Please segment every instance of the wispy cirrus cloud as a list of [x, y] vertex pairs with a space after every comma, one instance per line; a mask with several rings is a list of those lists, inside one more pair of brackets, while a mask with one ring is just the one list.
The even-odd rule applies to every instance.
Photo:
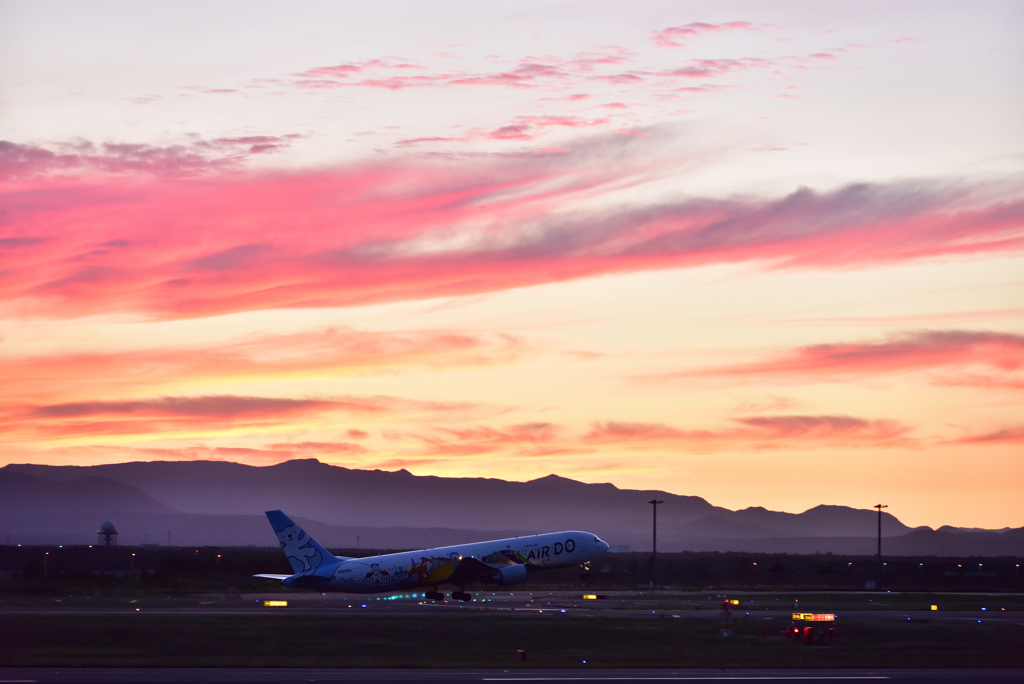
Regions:
[[759, 30], [764, 27], [745, 21], [733, 21], [721, 23], [693, 22], [680, 26], [670, 27], [652, 32], [651, 41], [655, 46], [663, 48], [677, 48], [688, 47], [688, 42], [704, 34], [727, 31], [744, 30]]
[[532, 457], [655, 451], [682, 454], [751, 449], [762, 451], [827, 447], [832, 448], [880, 448], [917, 446], [918, 442], [911, 434], [912, 428], [894, 420], [871, 420], [843, 415], [771, 415], [735, 418], [724, 427], [713, 429], [687, 429], [665, 424], [615, 421], [596, 422], [585, 432], [549, 423], [530, 423], [499, 427], [477, 425], [465, 428], [439, 428], [415, 433], [412, 437], [424, 445], [417, 453], [433, 456], [462, 457], [493, 455]]
[[368, 452], [366, 448], [361, 445], [350, 442], [286, 442], [267, 445], [270, 450], [287, 452], [291, 454], [302, 454], [311, 455], [334, 454], [341, 452], [355, 454]]
[[475, 137], [495, 140], [520, 140], [527, 141], [537, 139], [552, 129], [558, 128], [569, 129], [578, 129], [602, 126], [610, 121], [608, 117], [594, 118], [586, 118], [574, 116], [518, 116], [513, 118], [512, 122], [497, 129], [481, 133]]
[[1018, 374], [1024, 367], [1024, 336], [1009, 333], [955, 330], [937, 331], [926, 330], [901, 333], [880, 341], [823, 344], [810, 345], [786, 352], [763, 361], [648, 377], [649, 381], [707, 377], [736, 378], [750, 379], [767, 378], [805, 382], [835, 382], [886, 374], [922, 371], [941, 371], [938, 375], [932, 375], [932, 382], [939, 384], [955, 384], [1019, 388], [1024, 381]]
[[[561, 65], [553, 63], [524, 62], [510, 69], [488, 72], [435, 72], [372, 76], [366, 73], [366, 67], [354, 71], [347, 69], [348, 65], [315, 68], [299, 74], [294, 84], [300, 88], [327, 89], [353, 87], [395, 91], [417, 88], [436, 88], [470, 86], [493, 86], [515, 88], [534, 88], [541, 84], [568, 78], [568, 74]], [[350, 78], [354, 74], [360, 74], [361, 78]]]
[[675, 68], [656, 73], [658, 76], [670, 78], [686, 78], [707, 79], [756, 68], [767, 68], [775, 65], [769, 60], [754, 58], [741, 58], [739, 59], [698, 59], [692, 60], [685, 66]]
[[573, 116], [538, 116], [516, 116], [509, 123], [496, 129], [470, 131], [463, 135], [450, 137], [436, 136], [405, 139], [398, 140], [394, 143], [396, 147], [412, 147], [428, 143], [447, 143], [456, 142], [463, 143], [475, 140], [514, 140], [529, 141], [538, 138], [553, 128], [578, 129], [600, 126], [609, 122], [608, 117], [588, 118]]
[[461, 428], [440, 428], [430, 433], [418, 434], [414, 437], [424, 444], [426, 453], [434, 455], [459, 456], [479, 455], [493, 453], [510, 448], [520, 455], [552, 455], [556, 453], [568, 453], [576, 450], [566, 445], [556, 444], [565, 432], [563, 428], [552, 424], [535, 422], [513, 425], [501, 428], [479, 425]]
[[298, 133], [276, 136], [243, 136], [196, 140], [169, 146], [159, 146], [131, 143], [95, 143], [84, 140], [63, 143], [49, 147], [0, 140], [0, 181], [13, 181], [43, 174], [112, 173], [117, 174], [148, 173], [166, 177], [223, 171], [235, 168], [252, 156], [276, 152], [287, 148], [303, 136]]
[[1024, 426], [1016, 426], [990, 432], [970, 435], [950, 441], [949, 443], [955, 444], [978, 445], [1017, 444], [1024, 443]]
[[913, 442], [909, 435], [911, 428], [896, 421], [886, 420], [869, 420], [843, 415], [778, 415], [737, 418], [732, 421], [737, 426], [716, 430], [685, 430], [662, 424], [610, 422], [597, 423], [583, 438], [589, 444], [616, 445], [641, 450], [676, 448], [683, 450], [729, 448], [744, 445], [748, 448], [761, 449], [789, 448], [818, 445], [860, 447], [907, 446]]
[[140, 445], [125, 445], [103, 442], [80, 446], [59, 446], [43, 449], [30, 449], [14, 452], [34, 462], [56, 464], [73, 463], [79, 465], [141, 461], [191, 461], [195, 460], [236, 462], [252, 465], [270, 465], [297, 458], [317, 458], [337, 462], [364, 458], [368, 451], [360, 445], [346, 442], [321, 442], [312, 447], [307, 443], [283, 443], [254, 446], [219, 446], [201, 442], [169, 447], [156, 447]]
[[[464, 403], [414, 400], [389, 396], [357, 396], [314, 398], [288, 398], [224, 395], [170, 396], [123, 400], [107, 400], [32, 406], [10, 404], [0, 407], [0, 429], [5, 443], [21, 443], [31, 439], [91, 439], [101, 436], [109, 437], [142, 435], [164, 439], [177, 439], [203, 433], [234, 433], [286, 425], [316, 424], [331, 415], [341, 414], [369, 419], [378, 418], [414, 420], [418, 416], [445, 416], [450, 420], [479, 412], [476, 406]], [[288, 448], [293, 452], [314, 452], [321, 448], [320, 443], [307, 441]], [[348, 451], [362, 452], [354, 448]]]
[[220, 396], [179, 397], [163, 397], [139, 400], [79, 402], [36, 407], [31, 413], [37, 418], [77, 418], [89, 416], [121, 415], [126, 414], [148, 416], [152, 415], [198, 418], [209, 418], [217, 420], [254, 415], [277, 415], [344, 406], [348, 410], [380, 411], [380, 407], [371, 403], [338, 402], [319, 400], [273, 398], [224, 395]]
[[[660, 155], [667, 170], [679, 163], [660, 150], [657, 129], [642, 137], [602, 136], [581, 140], [559, 153], [447, 161], [414, 159], [294, 173], [215, 173], [216, 162], [203, 178], [108, 178], [101, 174], [37, 175], [9, 185], [2, 195], [7, 218], [0, 230], [0, 251], [16, 250], [19, 258], [0, 274], [0, 302], [18, 302], [36, 315], [77, 316], [110, 311], [174, 318], [273, 308], [342, 306], [481, 293], [597, 275], [735, 262], [758, 262], [769, 268], [854, 268], [935, 258], [1024, 252], [1024, 199], [1014, 185], [925, 181], [851, 185], [827, 192], [803, 188], [782, 197], [691, 198], [595, 207], [593, 200], [658, 175]], [[529, 126], [577, 125], [577, 121], [523, 120]]]
[[[576, 102], [598, 96], [619, 99], [624, 91], [638, 85], [663, 97], [680, 91], [711, 92], [725, 86], [706, 83], [697, 89], [691, 86], [678, 87], [680, 79], [698, 79], [705, 81], [770, 68], [777, 72], [793, 69], [805, 70], [821, 59], [836, 59], [835, 52], [844, 52], [842, 47], [830, 52], [773, 57], [693, 58], [671, 67], [642, 66], [631, 64], [638, 56], [630, 50], [619, 46], [609, 46], [594, 51], [568, 56], [553, 55], [529, 56], [513, 60], [502, 60], [501, 69], [462, 71], [381, 60], [316, 67], [294, 74], [288, 79], [272, 79], [277, 86], [307, 90], [368, 89], [396, 92], [426, 89], [514, 89], [527, 98], [532, 90], [537, 93], [532, 112], [550, 102]], [[761, 29], [745, 22], [733, 22], [726, 24], [695, 24], [684, 30], [693, 34], [716, 30]], [[580, 91], [568, 96], [560, 94], [569, 89]], [[264, 88], [267, 84], [262, 82], [253, 87]]]
[[[528, 345], [516, 337], [499, 334], [472, 334], [441, 331], [370, 332], [341, 328], [329, 328], [279, 335], [267, 334], [226, 341], [211, 345], [172, 346], [104, 352], [58, 353], [35, 355], [8, 355], [0, 358], [0, 373], [5, 379], [0, 389], [0, 400], [32, 397], [42, 401], [61, 399], [67, 407], [47, 409], [71, 411], [107, 404], [73, 400], [116, 391], [135, 394], [193, 382], [227, 382], [240, 379], [282, 379], [342, 374], [397, 373], [416, 368], [430, 370], [509, 363], [531, 352]], [[173, 408], [171, 404], [135, 404], [130, 402], [122, 405], [124, 412]], [[256, 405], [241, 400], [235, 404], [209, 400], [211, 406], [243, 408]], [[198, 407], [198, 403], [181, 403], [182, 410]]]
[[405, 60], [390, 58], [374, 59], [328, 66], [314, 67], [295, 74], [298, 79], [313, 79], [326, 77], [337, 78], [348, 78], [355, 75], [378, 69], [403, 71], [424, 69], [425, 68]]
[[527, 89], [564, 81], [574, 77], [589, 75], [605, 67], [618, 67], [633, 60], [636, 54], [623, 47], [612, 46], [568, 56], [551, 55], [540, 57], [526, 57], [515, 61], [514, 66], [488, 71], [463, 71], [435, 70], [425, 66], [392, 59], [378, 59], [311, 68], [293, 75], [295, 86], [316, 89], [354, 87], [380, 89], [396, 91], [414, 88], [427, 88], [487, 86]]

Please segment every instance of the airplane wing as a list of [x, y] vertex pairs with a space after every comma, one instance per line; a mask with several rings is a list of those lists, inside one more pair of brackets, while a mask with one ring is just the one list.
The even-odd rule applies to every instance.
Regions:
[[448, 583], [459, 584], [474, 581], [483, 581], [492, 580], [499, 572], [499, 565], [491, 565], [475, 558], [469, 557], [465, 557], [458, 560], [454, 573], [445, 581]]
[[452, 575], [448, 578], [448, 582], [455, 583], [461, 583], [488, 578], [493, 575], [495, 568], [474, 558], [466, 557], [458, 560], [455, 570]]
[[283, 580], [291, 577], [291, 575], [271, 574], [256, 574], [252, 576], [258, 578], [270, 579]]

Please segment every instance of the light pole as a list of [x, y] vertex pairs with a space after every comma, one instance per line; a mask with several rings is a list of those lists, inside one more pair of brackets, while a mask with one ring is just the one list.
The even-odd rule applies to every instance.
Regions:
[[881, 531], [882, 519], [882, 510], [889, 506], [882, 504], [876, 504], [874, 508], [878, 509], [878, 527], [877, 550], [877, 560], [880, 579], [883, 568], [882, 562], [881, 545], [882, 535]]
[[647, 503], [652, 504], [653, 516], [653, 535], [652, 558], [651, 564], [652, 574], [652, 585], [656, 583], [656, 564], [657, 542], [657, 505], [664, 503], [662, 500], [653, 499]]
[[45, 577], [48, 573], [48, 558], [51, 552], [47, 551], [46, 551], [44, 555], [44, 575]]

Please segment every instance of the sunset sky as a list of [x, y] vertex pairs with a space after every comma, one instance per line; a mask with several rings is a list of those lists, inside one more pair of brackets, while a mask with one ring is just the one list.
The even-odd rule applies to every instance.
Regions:
[[701, 496], [718, 506], [798, 511], [823, 503], [869, 508], [880, 501], [907, 525], [1024, 527], [1024, 2], [75, 2], [4, 2], [0, 11], [0, 463], [93, 464], [141, 460], [221, 459], [261, 466], [301, 457], [349, 467], [522, 480], [548, 475]]

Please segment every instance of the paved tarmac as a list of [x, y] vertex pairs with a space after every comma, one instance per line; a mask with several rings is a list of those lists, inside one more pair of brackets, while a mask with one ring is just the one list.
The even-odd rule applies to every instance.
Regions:
[[[463, 603], [449, 599], [442, 602], [428, 601], [412, 594], [394, 596], [359, 596], [302, 592], [282, 594], [252, 594], [230, 597], [110, 599], [70, 596], [63, 598], [0, 598], [0, 615], [109, 615], [142, 613], [160, 615], [230, 615], [253, 616], [277, 615], [428, 616], [485, 616], [506, 615], [510, 617], [560, 619], [567, 617], [648, 617], [682, 619], [719, 619], [722, 598], [714, 594], [688, 598], [666, 592], [609, 592], [600, 599], [584, 599], [582, 593], [565, 591], [474, 591], [474, 601]], [[835, 613], [837, 622], [860, 621], [887, 621], [974, 622], [1024, 624], [1024, 611], [1002, 608], [996, 604], [956, 610], [908, 610], [863, 600], [858, 603], [839, 603], [833, 608], [807, 611]], [[740, 598], [740, 605], [730, 607], [735, 620], [756, 620], [766, 618], [789, 618], [793, 612], [805, 611], [791, 603], [760, 596], [756, 599]], [[286, 606], [267, 606], [267, 600], [288, 602]]]
[[103, 682], [114, 684], [149, 683], [172, 684], [217, 684], [229, 682], [255, 682], [259, 684], [290, 684], [300, 682], [344, 682], [351, 684], [458, 682], [759, 682], [808, 684], [834, 682], [866, 683], [881, 682], [896, 684], [1006, 684], [1024, 681], [1024, 670], [662, 670], [423, 670], [213, 669], [133, 668], [117, 669], [95, 668], [80, 669], [0, 668], [0, 684], [95, 684]]

